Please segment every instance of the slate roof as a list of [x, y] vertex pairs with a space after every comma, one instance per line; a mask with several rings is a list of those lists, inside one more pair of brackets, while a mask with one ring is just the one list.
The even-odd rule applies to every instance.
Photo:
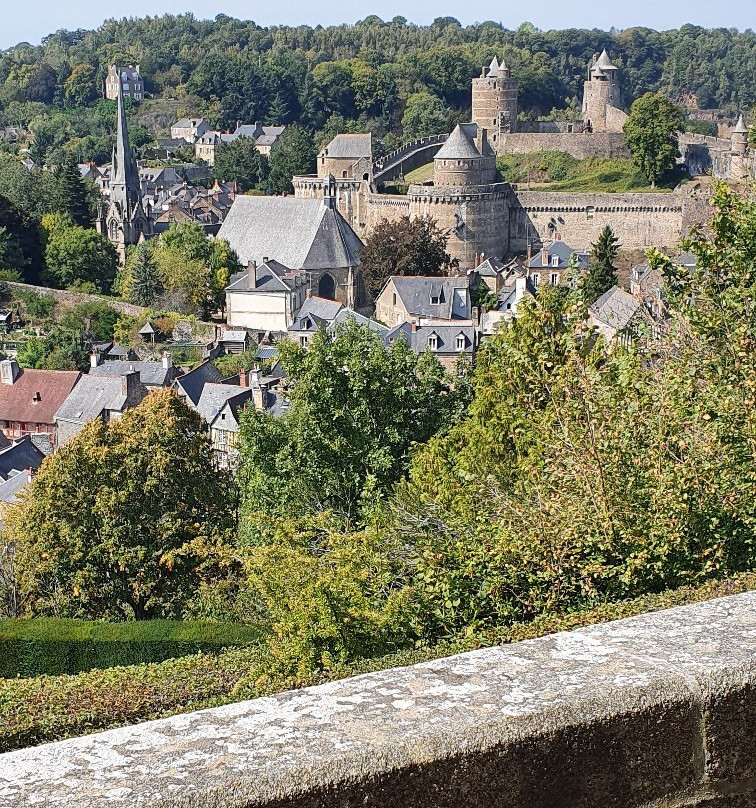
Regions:
[[222, 380], [222, 375], [212, 362], [208, 360], [202, 363], [192, 370], [176, 379], [174, 383], [174, 386], [184, 392], [191, 403], [195, 407], [199, 403], [204, 386], [209, 383], [220, 383]]
[[[56, 412], [78, 382], [81, 375], [78, 371], [66, 371], [21, 369], [13, 385], [0, 384], [0, 411], [3, 420], [18, 422], [35, 423], [53, 425]], [[39, 401], [33, 400], [39, 392]]]
[[227, 240], [243, 264], [264, 263], [264, 259], [273, 259], [291, 269], [317, 270], [355, 267], [359, 265], [359, 253], [364, 245], [341, 215], [318, 200], [288, 197], [252, 196], [237, 196], [218, 233], [218, 237]]
[[332, 333], [342, 324], [350, 320], [354, 320], [358, 325], [365, 326], [383, 336], [391, 330], [388, 327], [372, 319], [368, 318], [349, 308], [342, 308], [331, 322], [326, 329], [328, 333]]
[[1, 432], [0, 433], [0, 450], [5, 448], [11, 445], [11, 441]]
[[0, 481], [4, 481], [11, 477], [13, 472], [19, 472], [29, 469], [38, 469], [46, 456], [33, 444], [30, 435], [26, 435], [15, 441], [9, 446], [0, 450]]
[[248, 338], [247, 332], [243, 330], [227, 330], [222, 333], [220, 342], [246, 342]]
[[[454, 323], [435, 323], [413, 327], [409, 324], [403, 323], [396, 326], [387, 333], [384, 340], [387, 345], [391, 344], [397, 339], [404, 339], [412, 350], [416, 353], [422, 353], [430, 348], [429, 340], [435, 335], [437, 348], [431, 352], [440, 355], [455, 355], [461, 353], [471, 354], [475, 348], [476, 327], [469, 321]], [[457, 347], [457, 338], [460, 334], [465, 337], [465, 346], [462, 352]]]
[[[0, 502], [7, 504], [12, 504], [18, 501], [18, 494], [23, 488], [31, 482], [31, 473], [24, 471], [18, 473], [14, 473], [4, 482], [0, 481]], [[2, 525], [2, 518], [0, 518], [0, 528]]]
[[357, 134], [337, 134], [325, 148], [321, 154], [329, 158], [343, 158], [348, 159], [371, 158], [372, 154], [371, 139], [371, 133], [359, 133]]
[[[449, 277], [403, 276], [391, 276], [387, 283], [393, 282], [397, 294], [408, 313], [413, 316], [443, 320], [460, 319], [452, 316], [454, 290], [459, 288], [469, 290], [469, 278], [465, 276]], [[431, 297], [436, 297], [440, 300], [438, 304], [431, 304]]]
[[475, 271], [477, 271], [480, 276], [485, 277], [497, 277], [505, 267], [504, 263], [495, 257], [493, 258], [489, 258], [478, 266]]
[[439, 151], [435, 154], [435, 160], [444, 159], [470, 159], [481, 158], [482, 156], [474, 142], [475, 137], [477, 133], [477, 124], [459, 124], [455, 128]]
[[597, 60], [595, 64], [600, 67], [602, 71], [613, 70], [619, 70], [611, 61], [605, 48]]
[[313, 332], [326, 327], [333, 321], [344, 307], [339, 302], [315, 296], [306, 299], [300, 308], [293, 323], [288, 327], [287, 331], [304, 332]]
[[138, 333], [144, 335], [149, 335], [156, 334], [157, 331], [149, 320], [140, 328]]
[[740, 133], [738, 134], [748, 133], [748, 128], [745, 124], [745, 122], [742, 114], [740, 114], [736, 125], [732, 131], [734, 133]]
[[88, 375], [101, 377], [108, 376], [122, 376], [133, 370], [139, 371], [141, 382], [148, 387], [168, 387], [179, 372], [174, 366], [165, 369], [162, 362], [154, 361], [134, 361], [114, 360], [105, 362], [97, 367], [90, 368]]
[[208, 383], [204, 385], [196, 410], [210, 426], [229, 400], [239, 398], [240, 402], [250, 400], [253, 391], [249, 388], [243, 388], [239, 386], [220, 383]]
[[[567, 268], [570, 256], [573, 252], [577, 254], [579, 268], [586, 268], [589, 264], [589, 260], [586, 253], [572, 248], [562, 240], [555, 240], [546, 248], [549, 258], [556, 255], [559, 259], [559, 265], [553, 268], [563, 269]], [[538, 250], [531, 258], [528, 264], [528, 268], [546, 268], [551, 267], [550, 259], [545, 265], [542, 259], [542, 250]]]
[[619, 331], [626, 327], [641, 307], [640, 301], [627, 292], [615, 285], [601, 296], [589, 307], [588, 311], [592, 318]]
[[79, 382], [57, 411], [54, 419], [81, 424], [85, 424], [100, 416], [105, 410], [120, 411], [126, 403], [126, 398], [120, 376], [99, 376], [90, 374], [82, 376]]
[[236, 274], [231, 279], [231, 283], [226, 287], [226, 291], [243, 292], [280, 292], [291, 291], [296, 288], [298, 277], [301, 284], [305, 278], [304, 273], [291, 270], [279, 262], [271, 259], [264, 263], [257, 266], [254, 288], [249, 289], [249, 271]]

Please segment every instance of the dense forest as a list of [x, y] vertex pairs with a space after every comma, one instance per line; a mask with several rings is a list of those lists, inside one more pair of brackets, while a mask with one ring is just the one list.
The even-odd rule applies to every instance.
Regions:
[[[471, 79], [494, 54], [503, 55], [520, 83], [520, 107], [525, 118], [544, 117], [578, 111], [587, 65], [592, 55], [606, 48], [619, 68], [627, 103], [648, 91], [662, 91], [677, 100], [695, 100], [700, 108], [749, 109], [756, 101], [756, 36], [751, 30], [707, 29], [691, 25], [663, 32], [642, 28], [608, 32], [593, 30], [540, 31], [528, 22], [511, 31], [492, 21], [464, 27], [452, 17], [437, 18], [430, 26], [417, 26], [398, 16], [388, 23], [373, 15], [355, 24], [326, 27], [263, 27], [220, 14], [210, 22], [187, 15], [108, 20], [97, 30], [57, 31], [36, 47], [25, 42], [0, 53], [0, 125], [20, 125], [35, 129], [53, 129], [74, 143], [78, 158], [106, 159], [111, 112], [100, 98], [103, 79], [108, 63], [139, 63], [149, 99], [141, 105], [140, 118], [153, 130], [167, 125], [169, 114], [203, 114], [217, 127], [230, 128], [237, 120], [300, 123], [322, 140], [336, 131], [360, 128], [373, 130], [380, 146], [391, 148], [401, 136], [406, 109], [424, 109], [431, 118], [441, 110], [450, 125], [469, 114]], [[60, 134], [46, 133], [53, 143]]]

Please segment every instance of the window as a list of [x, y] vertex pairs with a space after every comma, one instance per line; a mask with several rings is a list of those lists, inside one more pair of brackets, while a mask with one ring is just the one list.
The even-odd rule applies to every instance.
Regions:
[[393, 293], [392, 296], [392, 305], [394, 305], [395, 306], [397, 302], [397, 297], [396, 293]]
[[457, 351], [464, 351], [466, 347], [466, 339], [464, 334], [459, 334], [456, 339], [456, 347]]
[[438, 336], [433, 332], [428, 338], [428, 346], [430, 350], [434, 351], [438, 350]]
[[559, 273], [551, 273], [550, 278], [551, 285], [556, 286], [559, 284]]
[[559, 256], [557, 255], [552, 255], [550, 259], [550, 263], [552, 267], [558, 267], [559, 265]]
[[439, 305], [440, 300], [438, 295], [431, 295], [431, 305]]
[[537, 287], [540, 285], [540, 276], [538, 273], [534, 273], [532, 277], [532, 281], [534, 286]]
[[594, 219], [595, 207], [591, 206], [587, 206], [586, 211], [587, 220], [588, 219]]

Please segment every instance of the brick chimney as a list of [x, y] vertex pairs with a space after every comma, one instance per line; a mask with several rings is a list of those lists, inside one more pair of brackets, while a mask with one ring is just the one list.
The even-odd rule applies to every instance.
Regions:
[[531, 241], [528, 241], [527, 248], [527, 254], [526, 263], [529, 264], [532, 258], [532, 246], [530, 242]]
[[548, 250], [545, 246], [541, 251], [541, 258], [543, 266], [547, 266], [549, 262], [549, 255]]
[[239, 385], [242, 387], [247, 388], [250, 386], [249, 381], [249, 371], [246, 369], [241, 369], [239, 372]]

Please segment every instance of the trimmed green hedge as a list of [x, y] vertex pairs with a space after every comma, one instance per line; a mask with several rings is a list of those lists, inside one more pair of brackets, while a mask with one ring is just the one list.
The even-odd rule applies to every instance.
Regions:
[[694, 587], [687, 587], [613, 604], [604, 605], [589, 611], [544, 617], [527, 624], [518, 624], [493, 632], [423, 649], [403, 651], [377, 659], [365, 659], [305, 678], [266, 681], [251, 680], [250, 671], [259, 669], [267, 651], [263, 646], [238, 648], [215, 655], [201, 654], [160, 663], [91, 671], [74, 676], [66, 676], [0, 680], [0, 752], [62, 739], [100, 730], [245, 699], [291, 688], [310, 685], [363, 673], [422, 662], [480, 647], [533, 638], [556, 632], [756, 589], [756, 572]]
[[257, 644], [261, 638], [259, 628], [240, 624], [213, 623], [202, 621], [147, 621], [116, 623], [76, 620], [36, 618], [0, 620], [0, 677], [4, 678], [67, 674], [75, 674], [93, 669], [158, 662], [203, 652], [217, 653], [227, 647]]

